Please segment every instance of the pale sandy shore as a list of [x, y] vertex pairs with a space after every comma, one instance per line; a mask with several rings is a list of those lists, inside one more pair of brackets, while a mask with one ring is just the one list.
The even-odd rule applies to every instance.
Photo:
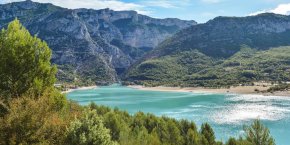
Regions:
[[[183, 92], [202, 93], [207, 93], [234, 94], [259, 94], [265, 96], [286, 96], [290, 97], [290, 91], [277, 92], [271, 93], [261, 93], [262, 91], [266, 91], [269, 87], [259, 86], [240, 86], [228, 88], [222, 88], [214, 89], [210, 88], [194, 87], [181, 88], [179, 87], [161, 87], [163, 86], [157, 87], [148, 87], [133, 85], [135, 86], [127, 86], [129, 87], [141, 90], [161, 91]], [[258, 92], [254, 90], [258, 90], [261, 92]]]
[[85, 90], [94, 89], [98, 87], [96, 86], [89, 86], [85, 87], [80, 87], [73, 89], [69, 89], [66, 91], [62, 91], [62, 94], [66, 94], [74, 91], [81, 90]]

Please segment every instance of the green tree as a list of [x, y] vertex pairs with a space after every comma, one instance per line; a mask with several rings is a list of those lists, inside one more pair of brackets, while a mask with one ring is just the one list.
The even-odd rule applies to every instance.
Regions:
[[105, 128], [102, 120], [101, 119], [97, 114], [95, 110], [86, 110], [83, 112], [83, 116], [79, 119], [77, 119], [71, 123], [70, 127], [67, 130], [67, 136], [66, 143], [72, 145], [112, 145], [117, 144], [111, 140], [110, 131], [106, 128]]
[[191, 129], [189, 129], [186, 136], [186, 144], [189, 145], [198, 145], [199, 143], [199, 137], [197, 132]]
[[181, 145], [185, 142], [184, 141], [181, 135], [180, 130], [179, 130], [176, 122], [174, 121], [176, 120], [169, 120], [167, 123], [167, 130], [169, 134], [169, 142], [172, 144], [177, 145]]
[[232, 137], [231, 136], [225, 145], [253, 145], [253, 144], [249, 142], [245, 139], [241, 137], [238, 139], [236, 139]]
[[270, 133], [269, 129], [262, 124], [260, 120], [255, 120], [250, 126], [246, 126], [244, 129], [244, 130], [246, 134], [246, 139], [251, 143], [254, 145], [275, 145], [275, 141], [274, 140], [270, 134]]
[[201, 130], [202, 140], [202, 144], [207, 145], [214, 145], [215, 143], [215, 135], [213, 130], [209, 124], [207, 123], [203, 124], [202, 123]]
[[231, 137], [226, 144], [227, 145], [238, 145], [238, 143], [235, 138], [233, 138]]
[[117, 114], [113, 112], [110, 112], [105, 115], [104, 116], [104, 123], [106, 127], [107, 128], [111, 130], [111, 134], [112, 140], [117, 141], [118, 141], [120, 137], [120, 133], [122, 129], [122, 128], [124, 125], [118, 114]]
[[3, 29], [0, 33], [0, 95], [3, 100], [7, 102], [10, 98], [16, 98], [26, 94], [36, 97], [40, 96], [47, 88], [51, 88], [56, 80], [55, 75], [57, 71], [56, 67], [51, 65], [50, 61], [51, 57], [51, 51], [46, 43], [41, 40], [35, 36], [31, 36], [29, 32], [22, 26], [18, 19], [16, 19], [8, 25], [7, 29]]

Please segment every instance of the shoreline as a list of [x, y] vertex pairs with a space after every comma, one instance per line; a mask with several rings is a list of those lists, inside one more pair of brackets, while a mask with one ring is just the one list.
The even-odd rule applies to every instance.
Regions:
[[131, 86], [126, 86], [135, 89], [149, 91], [158, 91], [177, 92], [181, 92], [200, 93], [207, 93], [226, 94], [236, 94], [253, 95], [272, 96], [279, 96], [290, 97], [290, 91], [280, 91], [272, 93], [267, 93], [254, 91], [258, 89], [260, 91], [265, 91], [270, 87], [256, 86], [241, 86], [226, 88], [216, 88], [218, 89], [212, 88], [192, 87], [187, 87], [183, 88], [179, 87], [166, 87], [162, 86], [156, 87], [146, 87], [138, 85], [129, 85]]
[[[268, 85], [267, 87], [261, 86], [239, 86], [227, 88], [213, 88], [193, 87], [183, 87], [185, 88], [177, 87], [166, 87], [162, 86], [154, 87], [146, 87], [139, 85], [131, 85], [127, 86], [127, 87], [140, 90], [151, 91], [157, 91], [176, 92], [180, 92], [199, 93], [206, 93], [225, 94], [236, 94], [253, 95], [272, 96], [277, 96], [290, 97], [290, 91], [278, 91], [273, 93], [267, 92], [260, 92], [254, 91], [258, 89], [260, 91], [266, 91], [269, 87]], [[68, 89], [67, 91], [63, 91], [60, 93], [65, 94], [66, 94], [70, 93], [74, 91], [83, 90], [88, 90], [98, 88], [98, 86], [88, 86], [86, 87], [79, 87], [75, 89]]]
[[97, 88], [97, 86], [88, 86], [84, 87], [80, 87], [73, 89], [69, 89], [66, 91], [65, 91], [60, 92], [63, 94], [67, 94], [75, 91], [82, 90], [88, 90]]

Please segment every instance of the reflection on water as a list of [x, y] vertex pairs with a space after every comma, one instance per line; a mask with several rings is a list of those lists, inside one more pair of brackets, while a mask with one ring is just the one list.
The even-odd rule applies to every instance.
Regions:
[[244, 124], [248, 124], [254, 119], [260, 118], [270, 129], [272, 134], [275, 138], [277, 145], [289, 145], [288, 137], [290, 136], [290, 97], [263, 96], [255, 95], [235, 95], [213, 94], [192, 93], [174, 92], [143, 91], [120, 86], [111, 86], [109, 87], [105, 87], [89, 90], [76, 91], [69, 94], [68, 98], [79, 102], [80, 104], [85, 105], [92, 102], [113, 107], [118, 107], [121, 109], [126, 110], [130, 113], [134, 113], [140, 111], [153, 113], [160, 116], [165, 115], [179, 119], [189, 119], [194, 121], [198, 126], [205, 122], [209, 122], [213, 127], [218, 139], [225, 140], [230, 136], [239, 136], [243, 133], [242, 129]]

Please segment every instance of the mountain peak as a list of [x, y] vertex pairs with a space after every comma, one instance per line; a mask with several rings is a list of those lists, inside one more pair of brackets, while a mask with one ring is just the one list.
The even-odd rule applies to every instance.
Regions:
[[24, 0], [26, 1], [14, 2], [7, 5], [11, 5], [10, 4], [12, 5], [20, 8], [27, 9], [33, 9], [37, 8], [37, 7], [39, 3], [31, 1], [32, 0]]

